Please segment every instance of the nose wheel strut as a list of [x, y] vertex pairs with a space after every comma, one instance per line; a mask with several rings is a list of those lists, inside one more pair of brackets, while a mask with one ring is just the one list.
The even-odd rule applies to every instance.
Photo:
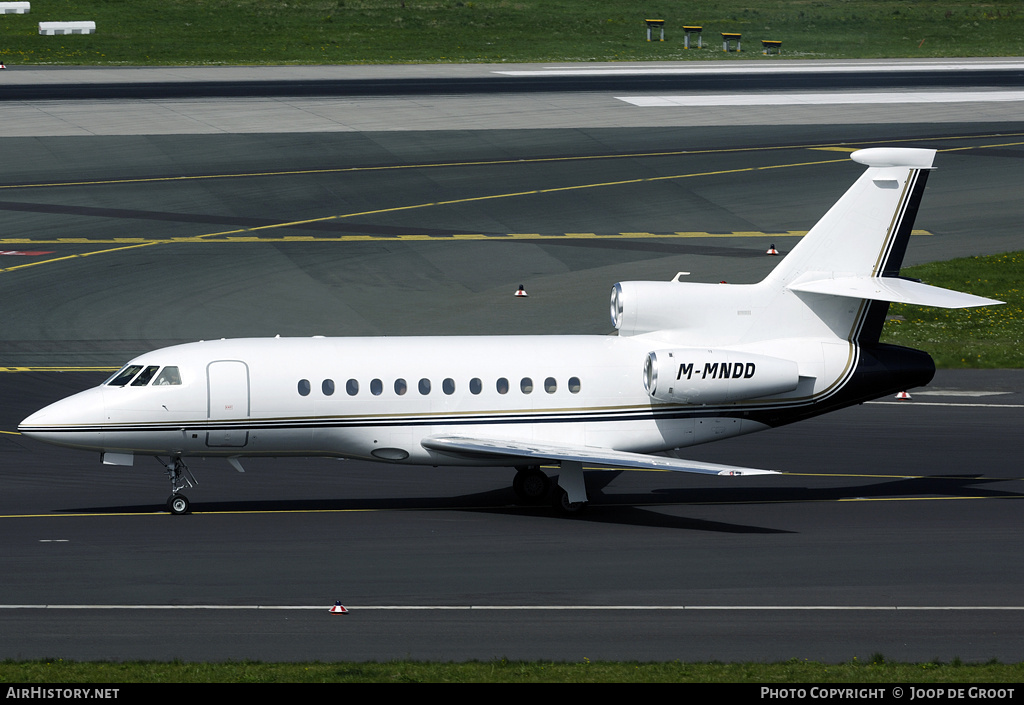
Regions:
[[187, 497], [180, 493], [181, 489], [195, 487], [198, 483], [181, 457], [176, 457], [163, 464], [171, 484], [171, 493], [166, 504], [168, 510], [171, 514], [180, 515], [189, 513], [190, 503]]

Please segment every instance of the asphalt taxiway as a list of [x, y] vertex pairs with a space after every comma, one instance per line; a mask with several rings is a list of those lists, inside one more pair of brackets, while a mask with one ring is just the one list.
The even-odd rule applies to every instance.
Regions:
[[[860, 173], [848, 150], [883, 144], [936, 147], [939, 153], [907, 256], [908, 263], [1019, 249], [1024, 129], [1005, 104], [874, 104], [863, 112], [808, 105], [715, 109], [713, 126], [705, 109], [637, 107], [606, 91], [543, 95], [409, 95], [352, 102], [349, 98], [29, 101], [3, 106], [40, 117], [0, 140], [6, 166], [0, 189], [1, 249], [0, 283], [6, 311], [0, 334], [0, 435], [2, 562], [0, 656], [14, 658], [239, 660], [432, 659], [845, 660], [880, 653], [893, 660], [1020, 660], [1024, 575], [1017, 538], [1024, 378], [1016, 371], [943, 372], [911, 401], [880, 400], [794, 426], [692, 449], [697, 459], [784, 470], [784, 477], [722, 480], [663, 473], [596, 471], [588, 475], [593, 504], [578, 518], [513, 505], [509, 470], [415, 468], [324, 460], [249, 460], [242, 476], [220, 461], [196, 461], [192, 516], [171, 517], [162, 510], [168, 486], [156, 462], [106, 469], [90, 455], [45, 447], [11, 433], [31, 410], [94, 383], [135, 353], [181, 340], [248, 335], [608, 332], [607, 294], [614, 281], [689, 273], [695, 281], [754, 281], [772, 267], [768, 243], [785, 252]], [[350, 607], [346, 616], [328, 614], [335, 599]], [[531, 293], [525, 301], [511, 295], [520, 283]], [[346, 115], [367, 121], [357, 129], [343, 124]]]

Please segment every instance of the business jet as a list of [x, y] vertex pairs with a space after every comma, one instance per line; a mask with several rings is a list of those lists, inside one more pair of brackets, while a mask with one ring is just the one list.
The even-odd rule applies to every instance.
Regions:
[[[52, 404], [23, 420], [20, 433], [50, 444], [98, 452], [104, 465], [133, 465], [136, 456], [153, 456], [164, 466], [172, 487], [166, 508], [173, 514], [188, 514], [191, 505], [182, 490], [196, 485], [185, 458], [221, 457], [242, 473], [242, 457], [320, 456], [431, 466], [501, 466], [517, 468], [513, 488], [523, 503], [553, 498], [555, 506], [574, 512], [588, 501], [583, 465], [738, 476], [776, 472], [685, 460], [679, 449], [784, 425], [928, 383], [934, 374], [934, 362], [925, 352], [878, 342], [889, 302], [955, 308], [1002, 303], [898, 277], [935, 150], [873, 147], [852, 153], [852, 159], [868, 169], [761, 283], [746, 285], [694, 283], [681, 280], [620, 282], [611, 288], [610, 313], [617, 334], [461, 337], [270, 338], [203, 341], [163, 348], [133, 359], [101, 385]], [[557, 463], [557, 483], [540, 469]]]

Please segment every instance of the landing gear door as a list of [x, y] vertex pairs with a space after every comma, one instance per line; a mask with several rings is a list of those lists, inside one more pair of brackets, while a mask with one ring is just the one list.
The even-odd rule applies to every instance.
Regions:
[[[225, 360], [211, 362], [208, 366], [208, 418], [211, 423], [210, 429], [207, 433], [207, 447], [243, 447], [247, 444], [248, 432], [244, 424], [249, 415], [249, 377], [247, 365], [243, 361]], [[225, 422], [221, 426], [218, 422]]]

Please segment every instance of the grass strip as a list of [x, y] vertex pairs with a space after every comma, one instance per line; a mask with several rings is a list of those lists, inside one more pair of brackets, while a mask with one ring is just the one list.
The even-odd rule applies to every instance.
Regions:
[[897, 304], [890, 305], [889, 317], [883, 329], [882, 342], [898, 344], [923, 350], [931, 354], [938, 368], [1024, 368], [1024, 252], [1011, 252], [990, 256], [963, 258], [906, 268], [900, 273], [904, 276], [920, 279], [927, 284], [971, 293], [1007, 302], [1003, 305], [962, 309], [944, 309]]
[[[796, 59], [986, 57], [1024, 55], [1024, 9], [1019, 0], [942, 0], [895, 2], [888, 0], [846, 0], [834, 3], [802, 0], [715, 0], [694, 5], [665, 0], [636, 3], [605, 0], [292, 0], [286, 3], [256, 0], [47, 0], [33, 3], [29, 15], [1, 15], [0, 59], [10, 64], [105, 65], [326, 64], [506, 62], [710, 60], [742, 58], [776, 60], [761, 54], [761, 40], [782, 41], [782, 56]], [[39, 36], [38, 21], [96, 21], [94, 35]], [[683, 25], [702, 25], [704, 49], [684, 49]], [[721, 32], [742, 33], [744, 52], [723, 53]], [[646, 41], [646, 19], [665, 19], [665, 41]]]
[[574, 662], [516, 661], [506, 660], [435, 663], [414, 661], [323, 663], [267, 663], [246, 661], [221, 663], [163, 662], [80, 662], [57, 659], [0, 662], [0, 681], [7, 683], [340, 683], [350, 682], [367, 683], [547, 683], [558, 682], [583, 683], [637, 682], [748, 683], [1020, 683], [1024, 677], [1024, 663], [1013, 664], [960, 662], [890, 663], [879, 653], [867, 659], [835, 664], [793, 659], [778, 663], [754, 663], [610, 662], [585, 660]]

